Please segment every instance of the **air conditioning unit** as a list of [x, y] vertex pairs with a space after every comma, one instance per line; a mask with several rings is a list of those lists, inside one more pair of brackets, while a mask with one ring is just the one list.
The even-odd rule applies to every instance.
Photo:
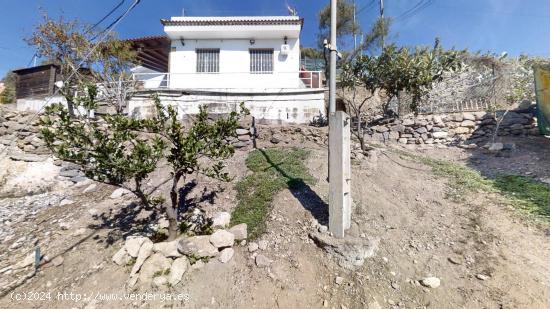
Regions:
[[288, 44], [284, 44], [282, 45], [281, 46], [281, 52], [280, 50], [281, 55], [285, 55], [285, 56], [289, 54], [290, 52], [290, 46]]

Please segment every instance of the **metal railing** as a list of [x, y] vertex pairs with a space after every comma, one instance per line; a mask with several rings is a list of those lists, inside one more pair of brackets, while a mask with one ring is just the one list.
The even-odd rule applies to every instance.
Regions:
[[132, 73], [132, 80], [141, 82], [142, 87], [146, 89], [203, 89], [214, 88], [218, 89], [267, 88], [306, 89], [318, 89], [323, 88], [322, 71], [294, 71], [292, 72], [264, 72], [260, 75], [255, 72], [204, 72], [190, 73]]

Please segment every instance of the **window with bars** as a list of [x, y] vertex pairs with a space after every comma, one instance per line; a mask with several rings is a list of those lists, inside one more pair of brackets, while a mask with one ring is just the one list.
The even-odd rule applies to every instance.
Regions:
[[273, 49], [249, 49], [250, 57], [250, 72], [258, 74], [268, 74], [273, 73]]
[[220, 49], [196, 49], [197, 63], [196, 71], [199, 73], [214, 73], [219, 72], [219, 57]]

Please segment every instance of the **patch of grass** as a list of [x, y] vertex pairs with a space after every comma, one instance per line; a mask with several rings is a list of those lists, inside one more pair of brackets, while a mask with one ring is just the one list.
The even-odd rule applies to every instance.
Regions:
[[464, 201], [470, 192], [496, 192], [503, 198], [503, 202], [516, 208], [550, 221], [550, 186], [546, 184], [527, 177], [516, 175], [498, 175], [493, 179], [482, 176], [478, 171], [462, 165], [446, 161], [433, 159], [404, 152], [398, 151], [402, 157], [414, 160], [431, 167], [434, 174], [449, 179], [449, 190], [446, 196], [456, 202]]
[[168, 239], [168, 230], [166, 229], [159, 229], [159, 230], [154, 232], [151, 236], [150, 238], [153, 243], [163, 242], [164, 241]]
[[133, 266], [136, 262], [137, 260], [138, 259], [133, 257], [128, 261], [127, 266]]
[[169, 275], [170, 273], [170, 269], [164, 269], [166, 270], [161, 270], [157, 271], [153, 274], [153, 278], [165, 275]]
[[493, 183], [495, 187], [511, 201], [513, 206], [524, 210], [529, 213], [550, 219], [550, 186], [544, 183], [536, 181], [527, 177], [515, 175], [503, 175], [496, 178]]
[[266, 228], [266, 221], [272, 207], [271, 204], [275, 195], [283, 189], [298, 189], [306, 183], [314, 183], [314, 179], [309, 173], [304, 163], [310, 153], [306, 150], [293, 148], [291, 149], [284, 149], [270, 148], [268, 149], [259, 149], [251, 152], [246, 160], [246, 165], [253, 173], [237, 183], [236, 188], [237, 192], [238, 204], [232, 215], [231, 225], [246, 223], [248, 227], [248, 231], [249, 239], [254, 239], [264, 233]]
[[190, 265], [194, 265], [196, 263], [201, 260], [205, 263], [208, 263], [210, 259], [210, 257], [201, 257], [193, 255], [187, 255], [187, 257], [189, 261]]
[[454, 201], [459, 202], [464, 200], [467, 193], [470, 192], [478, 192], [483, 190], [488, 191], [492, 191], [492, 181], [484, 177], [477, 171], [462, 165], [447, 161], [428, 158], [427, 157], [414, 155], [406, 152], [399, 152], [402, 157], [411, 159], [422, 163], [432, 168], [433, 173], [438, 176], [444, 177], [449, 180], [449, 190], [447, 193], [447, 197]]

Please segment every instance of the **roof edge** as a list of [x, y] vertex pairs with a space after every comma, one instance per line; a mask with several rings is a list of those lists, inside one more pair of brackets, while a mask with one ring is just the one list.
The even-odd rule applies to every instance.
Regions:
[[240, 19], [236, 16], [235, 19], [218, 19], [220, 20], [212, 19], [199, 19], [178, 20], [160, 19], [162, 26], [236, 26], [259, 25], [300, 25], [300, 27], [303, 27], [304, 18], [292, 19], [276, 19], [267, 17], [264, 19]]

